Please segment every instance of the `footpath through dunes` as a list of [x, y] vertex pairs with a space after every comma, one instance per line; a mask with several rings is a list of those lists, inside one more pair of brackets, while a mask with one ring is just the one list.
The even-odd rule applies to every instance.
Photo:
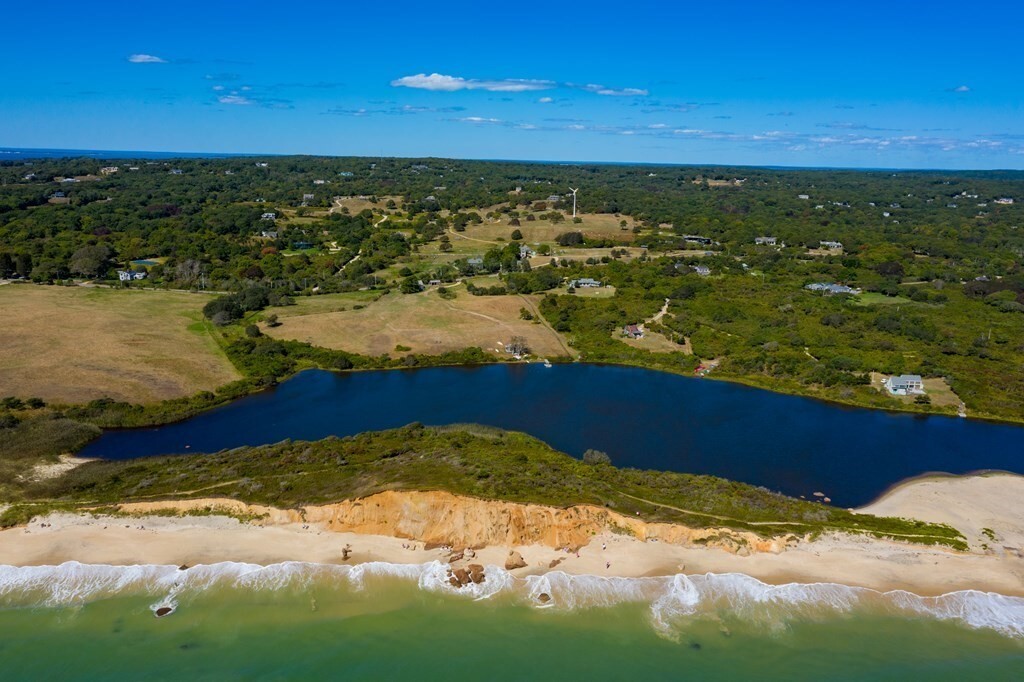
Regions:
[[0, 310], [4, 311], [0, 332], [0, 395], [39, 397], [49, 402], [77, 403], [107, 397], [137, 404], [189, 396], [204, 390], [213, 390], [241, 378], [210, 333], [201, 311], [209, 296], [179, 292], [126, 290], [100, 288], [11, 285], [0, 288]]
[[77, 514], [55, 513], [36, 518], [26, 527], [0, 531], [0, 564], [19, 566], [54, 566], [71, 560], [88, 564], [192, 566], [236, 562], [265, 566], [287, 562], [355, 565], [382, 562], [392, 565], [440, 563], [457, 572], [478, 563], [492, 580], [507, 581], [499, 567], [508, 568], [514, 578], [545, 575], [640, 577], [712, 574], [744, 574], [768, 584], [798, 588], [812, 584], [846, 585], [882, 591], [903, 590], [919, 595], [942, 595], [965, 590], [1024, 596], [1019, 557], [987, 551], [957, 552], [944, 547], [840, 533], [763, 535], [721, 527], [692, 528], [681, 524], [650, 522], [594, 505], [577, 505], [566, 508], [478, 499], [439, 491], [386, 491], [358, 499], [286, 509], [219, 498], [133, 502]]

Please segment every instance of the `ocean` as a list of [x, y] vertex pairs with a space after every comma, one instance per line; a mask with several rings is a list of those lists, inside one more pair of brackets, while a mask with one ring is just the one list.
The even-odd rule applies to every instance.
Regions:
[[197, 158], [220, 158], [258, 156], [275, 156], [271, 154], [218, 153], [214, 152], [177, 152], [133, 150], [96, 150], [74, 149], [44, 148], [20, 148], [0, 147], [0, 162], [9, 161], [17, 162], [38, 159], [82, 158], [105, 159], [174, 159]]
[[[367, 564], [352, 567], [297, 563], [262, 566], [228, 563], [182, 569], [175, 566], [95, 566], [71, 563], [55, 567], [0, 567], [0, 669], [5, 680], [103, 679], [107, 680], [352, 679], [356, 680], [453, 679], [517, 680], [558, 679], [612, 680], [625, 679], [854, 679], [1017, 680], [1024, 677], [1024, 599], [967, 591], [927, 599], [902, 592], [883, 593], [829, 584], [770, 586], [740, 574], [630, 579], [549, 574], [520, 580], [493, 566], [484, 584], [457, 591], [446, 583], [444, 564], [419, 565]], [[158, 619], [154, 614], [165, 607], [174, 611]]]

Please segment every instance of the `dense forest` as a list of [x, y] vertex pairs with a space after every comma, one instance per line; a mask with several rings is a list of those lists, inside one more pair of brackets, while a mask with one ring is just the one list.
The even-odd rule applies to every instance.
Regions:
[[[362, 286], [373, 272], [406, 253], [414, 243], [433, 240], [446, 228], [479, 219], [478, 209], [501, 205], [502, 211], [570, 209], [563, 194], [570, 183], [579, 187], [580, 212], [621, 214], [635, 221], [650, 248], [681, 246], [684, 235], [702, 235], [718, 243], [725, 254], [746, 252], [757, 236], [770, 235], [790, 246], [815, 246], [822, 240], [843, 242], [846, 252], [908, 264], [914, 256], [930, 256], [943, 273], [996, 276], [1014, 274], [1024, 248], [1022, 203], [997, 203], [1023, 195], [1024, 173], [989, 173], [828, 171], [596, 165], [551, 165], [474, 161], [293, 157], [164, 160], [118, 160], [115, 172], [102, 172], [114, 162], [91, 159], [52, 159], [0, 164], [0, 276], [17, 275], [43, 282], [78, 277], [113, 277], [113, 268], [137, 259], [167, 258], [151, 276], [182, 287], [203, 286], [230, 289], [247, 280], [284, 280], [299, 288], [338, 286], [337, 270], [363, 248], [360, 265], [345, 272], [345, 280]], [[400, 218], [385, 232], [374, 232], [372, 211], [323, 213], [337, 196], [400, 197], [375, 204]], [[282, 252], [302, 250], [301, 258], [285, 260]]]

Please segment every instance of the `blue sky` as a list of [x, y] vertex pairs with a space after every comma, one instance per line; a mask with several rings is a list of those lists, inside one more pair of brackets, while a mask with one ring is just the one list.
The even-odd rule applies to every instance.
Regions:
[[1024, 56], [1019, 47], [1024, 2], [907, 1], [671, 3], [667, 2], [511, 3], [219, 2], [97, 2], [40, 6], [22, 2], [4, 8], [0, 58], [0, 146], [207, 152], [245, 152], [815, 166], [972, 168], [1024, 168]]

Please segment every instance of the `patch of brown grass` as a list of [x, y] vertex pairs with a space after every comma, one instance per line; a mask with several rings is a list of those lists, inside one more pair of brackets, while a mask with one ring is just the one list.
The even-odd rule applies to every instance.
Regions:
[[521, 226], [516, 227], [508, 224], [510, 218], [504, 217], [498, 222], [485, 222], [480, 225], [467, 225], [466, 231], [459, 234], [474, 238], [493, 241], [500, 237], [508, 241], [513, 230], [519, 229], [523, 235], [523, 242], [528, 244], [547, 242], [553, 242], [558, 235], [568, 232], [578, 231], [589, 237], [611, 239], [625, 243], [630, 243], [634, 241], [635, 236], [630, 229], [622, 230], [619, 221], [625, 219], [632, 227], [632, 220], [625, 217], [617, 217], [612, 214], [579, 214], [584, 222], [577, 224], [572, 222], [571, 218], [567, 218], [564, 222], [556, 224], [546, 220], [528, 221], [520, 217]]
[[213, 389], [240, 378], [202, 322], [201, 307], [210, 299], [200, 294], [27, 285], [0, 287], [0, 349], [0, 395], [37, 396], [47, 401], [73, 403], [106, 397], [138, 403], [153, 402]]
[[443, 300], [434, 290], [408, 295], [394, 293], [364, 304], [364, 308], [357, 310], [351, 305], [340, 304], [348, 309], [323, 312], [324, 302], [318, 300], [316, 310], [300, 299], [295, 306], [282, 309], [279, 315], [281, 326], [265, 330], [266, 334], [279, 338], [305, 341], [320, 346], [368, 355], [395, 354], [398, 345], [410, 348], [409, 352], [435, 354], [472, 347], [495, 353], [514, 336], [523, 336], [534, 354], [540, 356], [567, 355], [568, 351], [559, 335], [544, 324], [520, 319], [520, 308], [532, 309], [536, 315], [536, 297], [520, 296], [471, 296], [461, 286], [449, 287], [457, 296], [452, 300]]

